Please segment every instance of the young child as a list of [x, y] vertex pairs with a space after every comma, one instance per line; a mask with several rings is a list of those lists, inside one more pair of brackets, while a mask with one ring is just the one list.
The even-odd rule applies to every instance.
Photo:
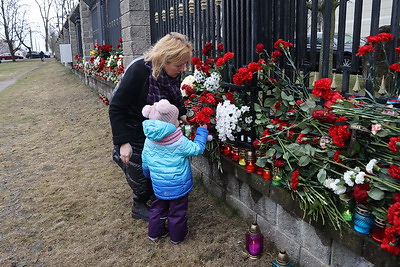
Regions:
[[[148, 236], [151, 241], [156, 242], [162, 237], [170, 236], [171, 243], [178, 244], [183, 241], [188, 234], [187, 220], [186, 215], [188, 207], [188, 193], [193, 189], [192, 172], [189, 157], [200, 155], [204, 152], [208, 135], [208, 131], [205, 125], [197, 128], [196, 136], [193, 142], [184, 136], [179, 125], [178, 118], [179, 112], [176, 106], [172, 105], [168, 100], [163, 99], [151, 106], [147, 104], [142, 111], [143, 116], [150, 119], [143, 122], [143, 127], [146, 138], [142, 154], [142, 166], [144, 175], [151, 178], [156, 199], [152, 201], [150, 211], [148, 229]], [[168, 227], [165, 226], [167, 221]]]

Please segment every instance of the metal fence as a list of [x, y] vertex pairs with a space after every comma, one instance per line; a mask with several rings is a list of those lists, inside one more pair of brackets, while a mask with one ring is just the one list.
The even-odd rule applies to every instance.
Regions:
[[[349, 82], [351, 74], [362, 74], [367, 77], [375, 74], [362, 72], [362, 61], [356, 55], [359, 46], [363, 45], [361, 33], [362, 20], [366, 18], [371, 19], [370, 30], [370, 35], [375, 35], [379, 32], [381, 0], [364, 1], [360, 0], [349, 1], [344, 0], [252, 0], [155, 0], [150, 2], [151, 22], [151, 34], [153, 43], [170, 31], [176, 31], [186, 34], [193, 41], [196, 55], [201, 55], [201, 49], [206, 42], [218, 43], [222, 42], [227, 50], [235, 53], [234, 61], [237, 68], [257, 59], [255, 49], [256, 43], [263, 43], [269, 53], [273, 51], [273, 44], [276, 40], [281, 38], [294, 44], [294, 48], [291, 53], [297, 67], [307, 73], [314, 71], [319, 71], [319, 77], [328, 77], [332, 74], [331, 69], [335, 72], [343, 74], [341, 89], [345, 93], [349, 92]], [[400, 34], [400, 0], [392, 0], [392, 10], [389, 30], [398, 41]], [[350, 33], [352, 38], [350, 46], [346, 44], [346, 24], [351, 18], [353, 25]], [[389, 62], [393, 62], [395, 58], [394, 49], [389, 49], [388, 58]], [[366, 90], [373, 91], [373, 83], [366, 83]], [[367, 10], [371, 10], [371, 14], [362, 14], [363, 7]], [[348, 10], [350, 4], [355, 12], [349, 15]], [[385, 0], [386, 5], [391, 0]], [[310, 82], [306, 80], [307, 87]], [[322, 42], [318, 42], [322, 36]], [[333, 16], [336, 16], [333, 23]]]
[[101, 45], [106, 44], [110, 44], [115, 46], [119, 43], [118, 40], [121, 36], [120, 9], [120, 0], [84, 0], [88, 5], [91, 11], [92, 26], [93, 36], [93, 43]]

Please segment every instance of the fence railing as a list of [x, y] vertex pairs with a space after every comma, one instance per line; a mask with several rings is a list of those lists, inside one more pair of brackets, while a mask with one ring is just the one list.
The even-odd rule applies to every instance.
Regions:
[[[150, 2], [151, 34], [153, 43], [170, 31], [176, 31], [186, 34], [194, 43], [195, 55], [200, 56], [204, 43], [211, 41], [214, 45], [222, 41], [226, 51], [231, 51], [235, 53], [234, 63], [237, 68], [257, 59], [255, 49], [256, 43], [263, 43], [270, 54], [274, 50], [273, 45], [276, 40], [283, 39], [293, 43], [292, 56], [298, 69], [302, 70], [304, 74], [312, 72], [318, 72], [320, 78], [332, 76], [332, 71], [343, 75], [340, 87], [345, 94], [350, 92], [350, 81], [352, 74], [359, 74], [370, 79], [365, 79], [365, 89], [372, 92], [377, 85], [372, 83], [376, 74], [362, 67], [368, 63], [374, 64], [374, 57], [362, 61], [356, 55], [359, 46], [364, 44], [361, 32], [362, 22], [367, 18], [371, 20], [369, 35], [375, 35], [380, 31], [381, 4], [391, 5], [390, 24], [387, 30], [398, 40], [400, 36], [400, 0], [385, 1], [377, 0], [366, 1], [326, 0], [315, 1], [301, 0], [252, 0], [155, 0]], [[395, 59], [394, 42], [388, 50], [388, 61], [393, 63]], [[305, 75], [306, 86], [312, 86], [309, 76]], [[287, 71], [290, 76], [290, 70], [289, 66], [282, 65]], [[347, 29], [349, 24], [353, 24], [351, 32]], [[364, 14], [363, 9], [372, 11]], [[350, 13], [349, 6], [355, 11]]]

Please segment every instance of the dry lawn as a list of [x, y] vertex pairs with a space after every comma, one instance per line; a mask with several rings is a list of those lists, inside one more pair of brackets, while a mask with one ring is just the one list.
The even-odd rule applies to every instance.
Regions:
[[[18, 82], [0, 93], [0, 266], [229, 266], [270, 266], [275, 252], [267, 248], [261, 259], [254, 261], [247, 260], [243, 252], [244, 233], [247, 229], [247, 223], [238, 218], [234, 212], [209, 195], [198, 181], [195, 185], [195, 189], [190, 196], [189, 217], [190, 237], [179, 245], [173, 245], [165, 238], [156, 245], [147, 240], [147, 222], [130, 218], [131, 193], [122, 172], [111, 158], [112, 145], [107, 106], [100, 101], [98, 95], [83, 83], [66, 68], [52, 58], [44, 63], [37, 61], [40, 67], [21, 77]], [[22, 70], [31, 69], [32, 62], [18, 62]], [[7, 63], [1, 63], [0, 73], [7, 72]]]

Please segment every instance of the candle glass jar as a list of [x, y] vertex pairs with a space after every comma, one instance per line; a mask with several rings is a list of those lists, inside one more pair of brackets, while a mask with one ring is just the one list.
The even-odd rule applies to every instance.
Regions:
[[248, 257], [251, 259], [257, 259], [261, 257], [261, 254], [263, 250], [263, 245], [264, 237], [261, 233], [259, 228], [256, 222], [253, 222], [248, 232], [246, 232], [246, 249], [248, 252], [250, 256]]
[[234, 146], [233, 146], [231, 150], [231, 157], [232, 161], [237, 162], [239, 161], [239, 151], [238, 147]]
[[340, 201], [339, 206], [339, 210], [344, 220], [348, 221], [352, 221], [353, 212], [354, 208], [354, 204], [352, 198], [346, 194], [342, 194], [340, 195], [339, 196]]
[[255, 171], [256, 167], [255, 163], [255, 159], [254, 155], [252, 151], [247, 151], [245, 157], [246, 172], [251, 173]]
[[371, 215], [370, 210], [365, 207], [364, 205], [360, 204], [358, 204], [356, 208], [355, 212], [353, 216], [353, 221], [354, 225], [353, 227], [356, 232], [363, 234], [369, 234], [371, 231], [374, 225], [374, 217], [375, 216]]
[[385, 221], [379, 218], [375, 218], [374, 223], [375, 221], [375, 224], [373, 230], [372, 235], [371, 235], [373, 239], [377, 242], [382, 243], [382, 241], [385, 236], [385, 228], [386, 226]]
[[271, 180], [271, 173], [269, 168], [267, 167], [266, 166], [263, 170], [263, 179], [267, 180]]
[[223, 154], [227, 156], [230, 156], [231, 152], [231, 148], [230, 144], [226, 143], [225, 142]]
[[246, 155], [246, 151], [243, 149], [241, 149], [239, 153], [239, 162], [238, 160], [239, 165], [244, 166], [246, 165], [246, 158], [245, 160]]

